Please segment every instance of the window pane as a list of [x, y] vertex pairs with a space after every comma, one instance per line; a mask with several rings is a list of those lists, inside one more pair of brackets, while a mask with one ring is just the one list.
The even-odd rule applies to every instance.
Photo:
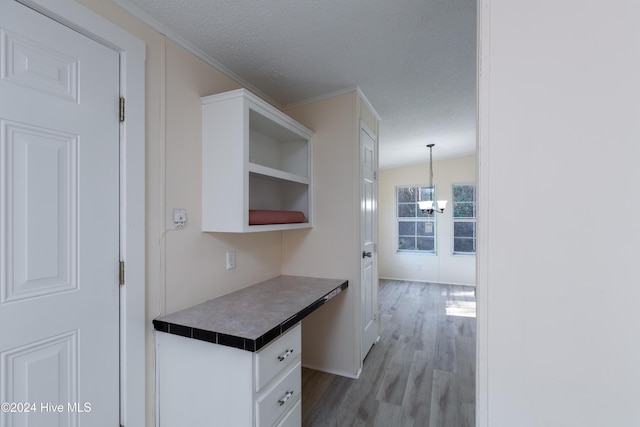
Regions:
[[433, 218], [435, 214], [436, 213], [429, 214], [425, 212], [423, 212], [418, 208], [416, 208], [417, 217], [420, 218]]
[[416, 232], [416, 222], [400, 221], [398, 224], [399, 236], [415, 236]]
[[471, 238], [454, 238], [454, 252], [467, 252], [474, 253], [475, 251], [474, 245], [475, 239]]
[[427, 187], [420, 187], [420, 196], [421, 196], [420, 200], [434, 200], [433, 194], [433, 188]]
[[419, 236], [429, 236], [433, 237], [434, 236], [435, 228], [434, 223], [431, 221], [428, 221], [424, 222], [418, 222], [417, 225], [417, 233], [415, 233]]
[[475, 237], [475, 223], [471, 222], [454, 222], [454, 237], [471, 237], [471, 238]]
[[414, 203], [409, 203], [411, 204], [399, 204], [398, 207], [398, 217], [403, 218], [415, 218], [416, 216], [416, 206], [418, 206]]
[[425, 237], [419, 237], [415, 240], [417, 240], [417, 246], [418, 250], [427, 251], [434, 251], [434, 240], [433, 238]]
[[399, 241], [398, 248], [400, 250], [414, 250], [416, 249], [415, 244], [415, 238], [413, 237], [399, 237]]
[[471, 218], [475, 217], [475, 204], [466, 202], [456, 202], [453, 206], [453, 214], [454, 218]]
[[417, 191], [416, 187], [398, 187], [398, 203], [401, 203], [414, 202], [417, 200], [416, 195]]
[[453, 190], [454, 196], [454, 202], [475, 202], [475, 185], [454, 185]]

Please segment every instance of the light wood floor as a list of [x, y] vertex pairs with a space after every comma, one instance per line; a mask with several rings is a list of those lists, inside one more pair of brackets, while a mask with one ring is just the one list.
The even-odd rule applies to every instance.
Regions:
[[303, 427], [379, 426], [384, 427], [473, 427], [475, 423], [475, 356], [476, 332], [474, 287], [429, 284], [414, 282], [381, 280], [379, 296], [381, 336], [366, 358], [361, 376], [356, 380], [303, 368], [302, 377], [303, 390], [302, 403]]

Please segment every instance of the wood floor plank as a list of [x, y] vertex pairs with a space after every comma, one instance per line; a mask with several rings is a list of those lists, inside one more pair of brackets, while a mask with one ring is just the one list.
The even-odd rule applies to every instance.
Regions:
[[409, 377], [413, 355], [415, 351], [415, 342], [412, 338], [401, 335], [393, 346], [393, 353], [388, 364], [384, 369], [380, 386], [376, 395], [376, 400], [385, 402], [396, 405], [401, 405]]
[[458, 397], [461, 402], [473, 405], [475, 401], [475, 383], [476, 375], [475, 363], [469, 363], [470, 360], [475, 360], [475, 353], [476, 342], [474, 338], [468, 337], [457, 337], [455, 345], [456, 360], [455, 373], [456, 377], [455, 384]]
[[459, 415], [456, 410], [455, 390], [453, 386], [453, 373], [443, 371], [435, 369], [433, 375], [432, 392], [431, 396], [430, 409], [429, 427], [435, 427], [456, 426], [460, 425], [459, 419]]
[[414, 420], [410, 415], [403, 411], [401, 407], [396, 405], [385, 402], [378, 402], [378, 408], [372, 421], [365, 425], [376, 427], [414, 427]]
[[472, 287], [389, 280], [381, 280], [379, 288], [380, 340], [373, 347], [365, 360], [361, 376], [357, 380], [303, 368], [302, 375], [303, 390], [302, 405], [303, 427], [377, 426], [392, 427], [473, 427], [475, 423], [475, 358], [476, 350], [475, 293]]
[[406, 412], [416, 420], [416, 425], [420, 425], [422, 421], [429, 420], [431, 406], [426, 403], [431, 401], [432, 386], [434, 369], [432, 353], [427, 353], [423, 351], [415, 351], [411, 366], [402, 405]]

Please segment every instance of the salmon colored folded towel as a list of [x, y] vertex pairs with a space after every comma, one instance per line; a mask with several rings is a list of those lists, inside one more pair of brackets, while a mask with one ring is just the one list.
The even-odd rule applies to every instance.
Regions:
[[303, 212], [299, 211], [262, 210], [249, 210], [249, 225], [283, 224], [292, 223], [301, 223], [305, 221], [305, 216]]

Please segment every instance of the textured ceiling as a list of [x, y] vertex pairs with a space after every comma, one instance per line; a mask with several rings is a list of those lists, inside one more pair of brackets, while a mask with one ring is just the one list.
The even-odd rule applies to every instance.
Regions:
[[476, 118], [476, 0], [149, 0], [114, 0], [119, 4], [151, 23], [170, 37], [191, 47], [272, 100], [285, 106], [359, 86], [380, 117], [380, 164], [382, 168], [422, 162], [428, 158], [427, 143], [435, 143], [434, 158], [452, 157], [475, 152]]

